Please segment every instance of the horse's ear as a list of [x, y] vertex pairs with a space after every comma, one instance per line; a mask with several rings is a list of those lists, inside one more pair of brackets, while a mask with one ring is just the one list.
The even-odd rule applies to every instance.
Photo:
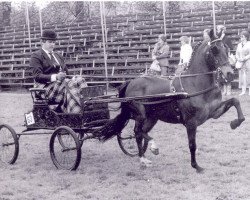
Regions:
[[218, 39], [218, 36], [217, 35], [214, 31], [214, 29], [211, 29], [209, 35], [211, 39], [212, 42], [213, 40]]

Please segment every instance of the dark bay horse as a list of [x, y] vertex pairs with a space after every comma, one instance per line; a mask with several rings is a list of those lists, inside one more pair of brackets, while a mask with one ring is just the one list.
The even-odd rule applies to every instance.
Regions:
[[[197, 127], [202, 124], [207, 120], [211, 118], [217, 119], [226, 112], [233, 106], [237, 109], [238, 118], [232, 121], [230, 125], [232, 129], [237, 128], [245, 119], [239, 102], [235, 97], [222, 102], [221, 90], [218, 85], [218, 79], [222, 76], [226, 80], [231, 81], [233, 76], [233, 71], [229, 65], [227, 48], [221, 40], [214, 37], [211, 30], [211, 42], [200, 42], [195, 48], [189, 66], [182, 74], [177, 76], [172, 80], [159, 77], [146, 76], [137, 78], [129, 82], [123, 84], [119, 91], [119, 97], [128, 97], [152, 95], [164, 93], [183, 92], [188, 93], [187, 98], [179, 99], [174, 98], [166, 102], [153, 102], [150, 104], [145, 104], [141, 101], [135, 100], [121, 103], [121, 113], [96, 132], [102, 141], [106, 141], [121, 132], [129, 119], [135, 119], [135, 125], [134, 130], [138, 147], [140, 160], [146, 163], [151, 162], [143, 156], [142, 143], [143, 139], [152, 140], [152, 138], [148, 136], [148, 132], [152, 129], [159, 119], [160, 120], [169, 123], [175, 123], [182, 124], [186, 127], [191, 157], [191, 166], [199, 172], [203, 170], [196, 162], [196, 135]], [[152, 142], [152, 148], [156, 148], [154, 142]]]

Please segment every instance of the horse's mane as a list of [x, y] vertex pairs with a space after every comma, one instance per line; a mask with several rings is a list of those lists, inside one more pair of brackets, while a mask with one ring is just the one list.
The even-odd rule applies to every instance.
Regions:
[[195, 54], [198, 48], [203, 42], [204, 41], [199, 41], [201, 42], [196, 43], [193, 49], [193, 51], [190, 59], [188, 65], [185, 69], [186, 71], [189, 67], [190, 68], [191, 63], [193, 60]]
[[[187, 68], [186, 66], [185, 71], [190, 68], [191, 64], [193, 61], [195, 56], [194, 56], [196, 53], [198, 49], [202, 44], [207, 45], [208, 43], [204, 41], [199, 41], [201, 42], [196, 43], [196, 45], [194, 46], [192, 54], [189, 62]], [[215, 65], [215, 61], [213, 53], [210, 52], [213, 50], [209, 49], [209, 52], [211, 53], [207, 54], [206, 53], [206, 58], [205, 58], [209, 67], [212, 69], [214, 69]]]

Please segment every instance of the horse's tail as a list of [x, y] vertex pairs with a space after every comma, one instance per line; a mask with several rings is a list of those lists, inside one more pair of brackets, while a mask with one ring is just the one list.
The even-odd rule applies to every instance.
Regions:
[[[98, 136], [100, 141], [104, 142], [112, 138], [120, 133], [126, 125], [130, 117], [130, 115], [128, 111], [128, 105], [127, 107], [126, 103], [121, 103], [121, 111], [114, 119], [110, 119], [106, 124], [99, 129], [95, 130], [93, 134]], [[129, 83], [127, 80], [119, 89], [119, 96], [120, 98], [125, 97], [125, 92]]]

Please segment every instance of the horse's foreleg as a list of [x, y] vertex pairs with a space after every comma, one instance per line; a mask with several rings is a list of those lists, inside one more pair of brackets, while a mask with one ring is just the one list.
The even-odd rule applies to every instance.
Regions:
[[196, 133], [197, 127], [192, 125], [187, 125], [187, 130], [189, 146], [190, 151], [191, 155], [191, 166], [196, 169], [197, 172], [199, 173], [203, 171], [204, 169], [199, 166], [196, 161]]
[[238, 127], [245, 119], [245, 118], [242, 111], [239, 100], [235, 98], [232, 98], [227, 100], [223, 102], [221, 102], [221, 103], [218, 107], [212, 114], [212, 118], [216, 119], [218, 118], [226, 112], [233, 106], [236, 108], [238, 116], [238, 119], [233, 120], [230, 125], [232, 129], [234, 129]]

